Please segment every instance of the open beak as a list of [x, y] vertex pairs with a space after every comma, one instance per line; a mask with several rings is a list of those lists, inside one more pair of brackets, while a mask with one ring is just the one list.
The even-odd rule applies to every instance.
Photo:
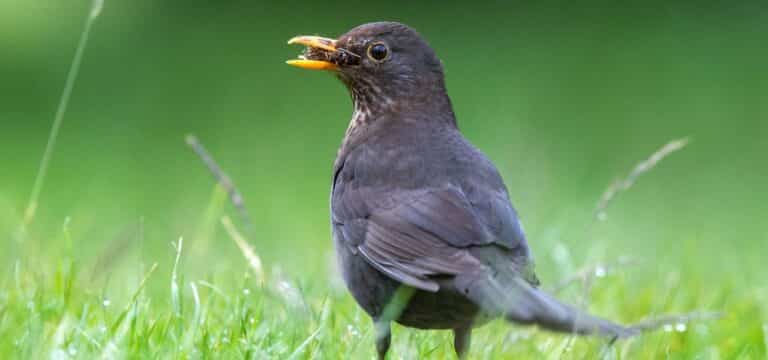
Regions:
[[299, 44], [308, 47], [303, 54], [299, 56], [299, 59], [285, 61], [287, 64], [305, 69], [316, 70], [338, 70], [338, 65], [330, 60], [337, 51], [336, 44], [336, 40], [317, 36], [298, 36], [289, 40], [287, 44]]

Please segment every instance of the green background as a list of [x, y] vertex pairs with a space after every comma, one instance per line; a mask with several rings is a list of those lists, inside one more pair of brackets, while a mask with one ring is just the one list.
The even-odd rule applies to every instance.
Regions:
[[[0, 180], [1, 278], [9, 279], [18, 258], [35, 266], [71, 253], [85, 271], [112, 273], [108, 293], [132, 292], [138, 277], [137, 265], [160, 262], [160, 272], [170, 272], [173, 249], [169, 244], [184, 235], [189, 253], [184, 263], [187, 278], [246, 272], [243, 256], [215, 221], [211, 238], [200, 236], [211, 212], [214, 181], [184, 142], [185, 134], [195, 133], [240, 188], [255, 226], [248, 238], [269, 268], [278, 267], [290, 277], [324, 290], [333, 273], [328, 207], [331, 167], [352, 110], [347, 91], [329, 74], [304, 71], [283, 64], [302, 50], [284, 43], [298, 33], [336, 36], [363, 22], [394, 19], [413, 26], [427, 38], [445, 64], [448, 87], [463, 133], [498, 165], [525, 225], [543, 282], [551, 284], [585, 264], [630, 255], [643, 261], [627, 271], [627, 288], [660, 289], [672, 282], [700, 284], [686, 289], [693, 300], [670, 308], [726, 310], [733, 304], [766, 302], [766, 272], [768, 196], [768, 6], [763, 2], [644, 2], [640, 3], [512, 2], [313, 2], [108, 0], [94, 27], [33, 223], [23, 244], [13, 239], [30, 192], [69, 65], [89, 7], [88, 1], [4, 0], [0, 4]], [[596, 203], [609, 184], [669, 140], [690, 136], [691, 145], [663, 161], [611, 204], [606, 221], [593, 220]], [[67, 216], [72, 240], [70, 249], [61, 232]], [[747, 314], [766, 320], [765, 306]], [[165, 279], [149, 286], [166, 291]], [[103, 287], [105, 281], [84, 286]]]

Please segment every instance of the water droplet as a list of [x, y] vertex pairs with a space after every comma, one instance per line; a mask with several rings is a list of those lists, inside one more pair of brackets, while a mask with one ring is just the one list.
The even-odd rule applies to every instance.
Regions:
[[287, 280], [279, 280], [276, 285], [276, 289], [285, 301], [287, 303], [291, 306], [296, 307], [301, 307], [304, 303], [302, 297], [299, 290], [295, 287]]
[[605, 277], [607, 272], [606, 269], [602, 266], [597, 266], [595, 269], [595, 276], [599, 278]]
[[77, 350], [74, 345], [70, 344], [67, 349], [67, 353], [72, 357], [76, 356], [77, 354]]
[[678, 332], [685, 332], [687, 329], [687, 325], [684, 323], [679, 323], [675, 325], [675, 330]]
[[251, 293], [250, 290], [251, 289], [245, 288], [243, 290], [243, 294], [245, 295], [249, 295]]
[[350, 336], [354, 337], [358, 337], [359, 335], [359, 331], [351, 324], [347, 326], [347, 330]]
[[111, 305], [111, 301], [110, 300], [105, 298], [104, 300], [103, 298], [102, 305], [104, 307], [109, 307]]

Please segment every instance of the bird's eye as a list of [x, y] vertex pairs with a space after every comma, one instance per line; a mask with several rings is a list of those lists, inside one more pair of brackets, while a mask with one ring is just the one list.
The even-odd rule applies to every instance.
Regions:
[[389, 55], [389, 51], [386, 45], [382, 43], [375, 43], [368, 47], [367, 53], [368, 57], [375, 61], [382, 61], [386, 59]]

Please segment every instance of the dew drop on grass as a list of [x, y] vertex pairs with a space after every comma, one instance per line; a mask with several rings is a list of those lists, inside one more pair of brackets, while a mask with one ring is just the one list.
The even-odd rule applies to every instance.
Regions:
[[276, 285], [276, 289], [286, 303], [294, 307], [301, 307], [304, 303], [303, 299], [299, 290], [288, 281], [286, 280], [279, 280]]
[[678, 332], [685, 332], [687, 329], [687, 325], [684, 323], [679, 323], [675, 325], [675, 330]]
[[349, 324], [347, 327], [347, 330], [351, 337], [357, 337], [359, 336], [359, 332], [357, 330], [353, 325]]
[[595, 276], [599, 278], [605, 277], [607, 272], [606, 269], [602, 266], [597, 266], [595, 269]]
[[247, 296], [248, 295], [250, 295], [250, 289], [246, 288], [243, 289], [243, 294]]
[[107, 307], [109, 307], [111, 305], [111, 301], [110, 300], [105, 298], [102, 302], [102, 306], [106, 308]]
[[67, 352], [70, 357], [73, 357], [77, 355], [77, 350], [74, 345], [70, 344], [67, 349]]

